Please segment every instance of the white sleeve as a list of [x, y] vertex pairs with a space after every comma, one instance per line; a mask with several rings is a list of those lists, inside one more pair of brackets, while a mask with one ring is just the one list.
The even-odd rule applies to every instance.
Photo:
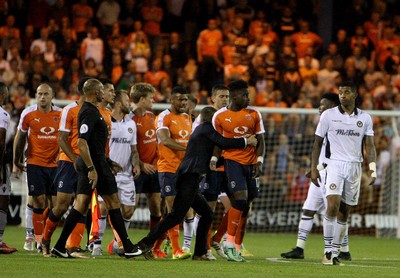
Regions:
[[324, 138], [326, 135], [328, 131], [329, 127], [328, 111], [324, 111], [326, 112], [322, 113], [321, 117], [316, 130], [315, 135], [320, 136], [318, 137]]

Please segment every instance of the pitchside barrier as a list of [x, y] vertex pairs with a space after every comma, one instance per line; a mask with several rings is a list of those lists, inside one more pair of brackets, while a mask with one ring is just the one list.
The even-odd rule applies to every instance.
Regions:
[[[315, 129], [319, 119], [318, 109], [271, 108], [257, 107], [261, 114], [264, 122], [266, 151], [264, 161], [263, 172], [258, 181], [260, 194], [258, 198], [254, 200], [252, 210], [248, 221], [247, 230], [253, 232], [261, 232], [296, 233], [301, 214], [302, 205], [307, 196], [310, 180], [304, 176], [310, 168], [310, 160]], [[373, 186], [368, 186], [367, 165], [363, 165], [364, 173], [362, 181], [360, 198], [358, 206], [353, 209], [349, 218], [350, 230], [352, 234], [360, 234], [381, 237], [400, 237], [400, 204], [399, 200], [400, 192], [400, 139], [398, 131], [400, 126], [400, 111], [377, 111], [366, 111], [373, 117], [377, 155], [377, 180]], [[146, 203], [145, 197], [141, 195], [139, 205], [134, 214], [131, 227], [147, 229], [150, 216]], [[217, 208], [214, 228], [218, 225], [224, 209], [220, 203]], [[165, 109], [169, 108], [170, 104], [154, 104], [153, 109], [156, 114]], [[314, 231], [322, 230], [322, 217], [316, 214]], [[54, 101], [55, 105], [64, 106], [70, 102], [67, 101]], [[197, 114], [204, 106], [200, 105], [195, 110]], [[22, 215], [25, 210], [21, 209]]]

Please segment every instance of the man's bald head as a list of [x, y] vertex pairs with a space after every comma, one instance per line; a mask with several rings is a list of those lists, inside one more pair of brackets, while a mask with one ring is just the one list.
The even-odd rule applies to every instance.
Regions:
[[83, 88], [83, 92], [85, 96], [92, 96], [96, 94], [96, 90], [97, 91], [104, 89], [104, 87], [102, 83], [99, 80], [95, 79], [91, 78], [93, 79], [89, 79], [84, 83]]

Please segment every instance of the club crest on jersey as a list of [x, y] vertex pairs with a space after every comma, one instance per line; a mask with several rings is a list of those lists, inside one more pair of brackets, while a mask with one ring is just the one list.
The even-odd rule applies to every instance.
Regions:
[[234, 130], [235, 133], [240, 134], [245, 134], [248, 130], [249, 129], [245, 126], [238, 126], [240, 127], [235, 127]]
[[80, 133], [83, 134], [87, 132], [88, 132], [88, 126], [86, 124], [82, 124], [84, 125], [81, 125], [80, 129]]
[[185, 138], [189, 135], [189, 132], [186, 130], [180, 130], [179, 133], [180, 137], [184, 139]]
[[208, 189], [209, 188], [209, 184], [208, 183], [204, 183], [203, 187], [204, 189]]
[[245, 116], [246, 120], [251, 120], [251, 116], [252, 115], [248, 114]]
[[331, 190], [335, 190], [336, 188], [336, 184], [333, 183], [329, 185], [329, 187]]
[[153, 137], [155, 133], [154, 129], [149, 129], [151, 130], [147, 130], [145, 133], [145, 136], [149, 138], [152, 138]]
[[171, 192], [171, 186], [167, 185], [166, 187], [165, 185], [165, 192]]
[[357, 127], [360, 127], [360, 129], [363, 125], [364, 124], [360, 121], [357, 122]]
[[131, 135], [133, 133], [133, 129], [132, 128], [128, 128], [128, 131]]
[[60, 121], [59, 120], [59, 117], [53, 117], [53, 121], [56, 122]]

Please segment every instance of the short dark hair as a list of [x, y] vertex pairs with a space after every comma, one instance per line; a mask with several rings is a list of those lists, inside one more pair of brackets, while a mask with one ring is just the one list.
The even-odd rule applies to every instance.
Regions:
[[230, 93], [234, 93], [241, 92], [243, 90], [248, 89], [248, 83], [246, 81], [242, 80], [236, 80], [232, 82], [228, 84], [228, 86]]
[[345, 81], [341, 83], [338, 87], [340, 88], [341, 87], [350, 87], [352, 92], [357, 92], [357, 87], [355, 83], [353, 81], [349, 80], [347, 81]]
[[83, 89], [84, 83], [88, 80], [92, 78], [88, 76], [85, 76], [81, 78], [78, 83], [78, 91], [79, 95], [83, 95], [84, 94]]
[[189, 94], [189, 93], [186, 87], [182, 86], [177, 86], [173, 88], [171, 92], [171, 95], [178, 94]]
[[327, 92], [322, 95], [321, 99], [326, 99], [334, 103], [335, 103], [336, 106], [340, 104], [340, 102], [338, 94], [337, 94], [333, 92]]
[[200, 113], [202, 122], [211, 122], [214, 114], [217, 110], [213, 107], [212, 106], [208, 106], [204, 108], [203, 108]]
[[130, 90], [130, 96], [132, 100], [135, 104], [138, 103], [141, 97], [146, 98], [150, 92], [154, 94], [156, 91], [156, 89], [150, 84], [141, 82], [133, 85]]
[[216, 95], [218, 91], [227, 90], [229, 91], [229, 88], [223, 84], [216, 84], [218, 85], [214, 85], [212, 88], [212, 91], [211, 92], [212, 96], [216, 96]]
[[194, 95], [190, 94], [187, 94], [188, 98], [188, 100], [195, 104], [196, 106], [198, 104], [198, 100], [197, 99]]
[[104, 85], [109, 84], [114, 85], [112, 81], [108, 78], [99, 78], [98, 80]]
[[114, 101], [115, 102], [111, 103], [111, 107], [114, 108], [115, 104], [117, 101], [121, 101], [122, 97], [122, 94], [127, 94], [128, 96], [128, 91], [121, 89], [119, 89], [115, 91], [115, 96]]

